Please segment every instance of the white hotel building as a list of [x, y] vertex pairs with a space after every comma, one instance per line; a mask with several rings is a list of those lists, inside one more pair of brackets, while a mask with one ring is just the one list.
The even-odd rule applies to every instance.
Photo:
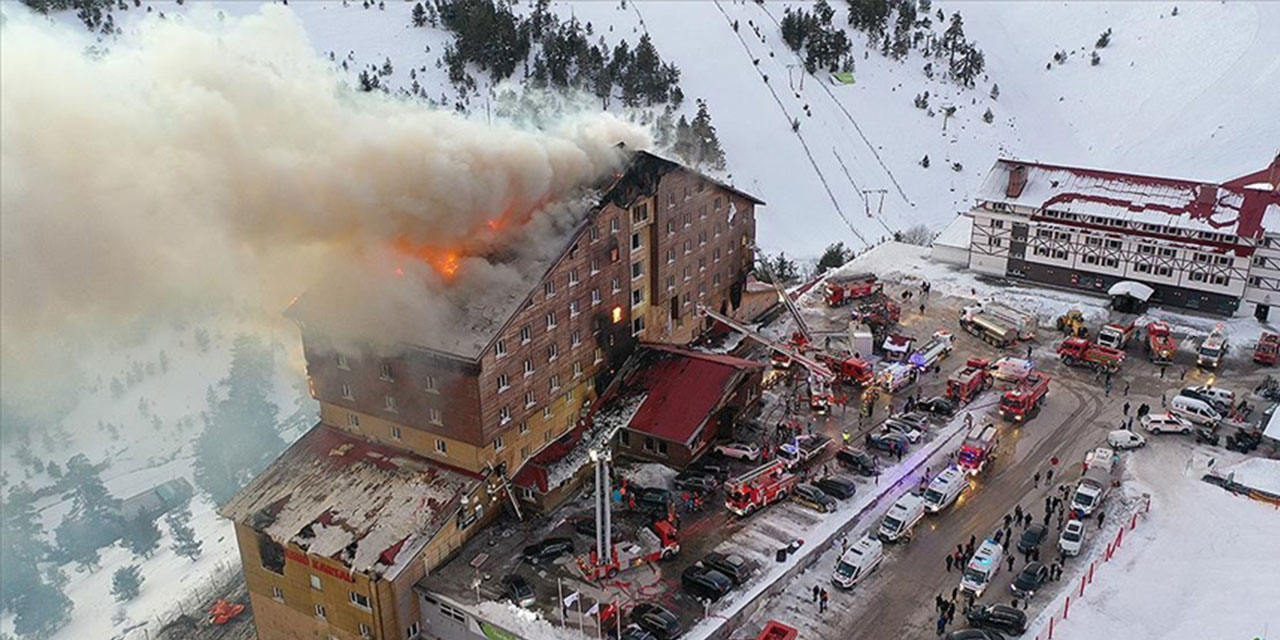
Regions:
[[968, 267], [976, 272], [1001, 277], [1025, 279], [1059, 287], [1104, 293], [1115, 283], [1128, 280], [1145, 283], [1155, 290], [1151, 302], [1227, 316], [1243, 311], [1241, 302], [1254, 304], [1253, 312], [1264, 320], [1271, 305], [1280, 305], [1280, 159], [1279, 155], [1266, 170], [1220, 184], [1145, 176], [1011, 160], [998, 160], [975, 197]]

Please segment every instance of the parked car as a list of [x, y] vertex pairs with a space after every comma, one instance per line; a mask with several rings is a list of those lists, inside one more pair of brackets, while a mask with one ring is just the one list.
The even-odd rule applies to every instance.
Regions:
[[1114, 449], [1118, 450], [1139, 448], [1145, 446], [1147, 440], [1140, 434], [1126, 430], [1116, 430], [1109, 433], [1107, 439], [1108, 444]]
[[530, 607], [536, 602], [534, 590], [525, 578], [517, 574], [511, 574], [503, 577], [501, 582], [504, 594], [514, 604], [521, 607]]
[[1005, 636], [998, 632], [992, 629], [970, 628], [968, 629], [962, 629], [950, 632], [944, 638], [944, 640], [1005, 640]]
[[1235, 404], [1235, 393], [1229, 390], [1218, 387], [1200, 385], [1202, 386], [1185, 387], [1178, 393], [1180, 395], [1201, 400], [1209, 404], [1220, 413], [1227, 413]]
[[1032, 562], [1027, 564], [1011, 584], [1011, 589], [1014, 594], [1023, 598], [1030, 598], [1034, 597], [1036, 590], [1048, 579], [1049, 571], [1047, 566], [1040, 562]]
[[843, 475], [835, 475], [833, 476], [827, 476], [817, 480], [813, 484], [827, 494], [838, 499], [847, 499], [853, 496], [856, 491], [856, 485], [854, 481], [851, 477]]
[[[594, 540], [596, 533], [596, 523], [594, 517], [583, 517], [573, 521], [573, 530], [577, 533], [590, 538]], [[611, 538], [613, 542], [619, 542], [624, 536], [623, 532], [620, 527], [615, 526], [611, 528]]]
[[972, 626], [987, 629], [994, 629], [1013, 634], [1020, 635], [1026, 631], [1027, 623], [1027, 617], [1024, 611], [1005, 604], [989, 604], [976, 606], [965, 614], [968, 621]]
[[1027, 553], [1039, 548], [1045, 537], [1047, 536], [1048, 530], [1046, 526], [1040, 523], [1034, 523], [1028, 527], [1024, 531], [1018, 542], [1017, 547], [1020, 552]]
[[641, 488], [637, 491], [636, 498], [636, 504], [637, 508], [643, 511], [666, 513], [669, 508], [669, 505], [673, 500], [672, 492], [666, 489], [649, 487], [651, 488]]
[[1060, 535], [1058, 544], [1059, 548], [1064, 555], [1071, 556], [1077, 556], [1080, 552], [1084, 541], [1085, 533], [1085, 528], [1083, 522], [1073, 518], [1066, 523]]
[[1220, 439], [1214, 427], [1197, 427], [1195, 431], [1195, 439], [1196, 443], [1201, 443], [1215, 446], [1219, 445]]
[[931, 423], [929, 416], [925, 413], [917, 410], [898, 414], [891, 418], [913, 425], [922, 432], [927, 431]]
[[673, 482], [674, 486], [678, 489], [686, 491], [709, 492], [714, 491], [720, 484], [718, 479], [712, 475], [703, 473], [691, 472], [686, 471], [676, 476]]
[[709, 461], [705, 458], [694, 462], [686, 468], [685, 472], [708, 475], [712, 476], [721, 482], [734, 475], [734, 471], [723, 461], [719, 462]]
[[658, 636], [646, 630], [638, 624], [632, 624], [624, 628], [622, 633], [621, 640], [659, 640]]
[[878, 473], [878, 464], [876, 458], [863, 449], [855, 448], [849, 446], [845, 446], [838, 450], [835, 457], [841, 463], [849, 467], [854, 471], [864, 476], [870, 476]]
[[731, 458], [752, 462], [759, 461], [761, 454], [761, 449], [757, 444], [746, 442], [735, 441], [731, 442], [718, 444], [713, 447], [713, 451], [718, 454]]
[[526, 546], [523, 550], [523, 558], [531, 564], [537, 564], [555, 559], [561, 555], [574, 553], [574, 545], [572, 539], [565, 537], [553, 537], [531, 545]]
[[954, 404], [950, 399], [940, 396], [925, 399], [915, 405], [917, 409], [934, 415], [943, 416], [950, 416], [954, 414], [955, 408]]
[[868, 434], [867, 439], [867, 443], [870, 448], [875, 449], [889, 453], [906, 452], [909, 448], [910, 442], [906, 436], [896, 432], [884, 430]]
[[1140, 422], [1143, 429], [1153, 434], [1170, 433], [1190, 434], [1191, 430], [1190, 424], [1174, 414], [1170, 413], [1162, 413], [1160, 414], [1148, 414], [1141, 417]]
[[800, 484], [795, 487], [792, 494], [792, 499], [799, 503], [824, 513], [834, 511], [838, 505], [837, 501], [817, 487], [810, 484]]
[[743, 556], [734, 553], [726, 554], [712, 552], [705, 555], [701, 562], [706, 566], [722, 573], [731, 579], [735, 585], [740, 586], [748, 580], [753, 572], [751, 566]]
[[696, 598], [705, 600], [716, 601], [731, 591], [733, 587], [733, 582], [728, 576], [714, 569], [699, 564], [695, 564], [686, 568], [681, 574], [681, 585], [685, 590]]
[[887, 433], [890, 432], [900, 434], [906, 438], [910, 444], [914, 444], [919, 442], [923, 436], [923, 432], [915, 426], [909, 423], [900, 421], [895, 418], [890, 418], [883, 423], [882, 430]]
[[683, 632], [677, 616], [669, 610], [662, 606], [651, 602], [642, 602], [634, 607], [629, 614], [632, 622], [638, 625], [655, 636], [660, 640], [672, 640], [678, 637]]

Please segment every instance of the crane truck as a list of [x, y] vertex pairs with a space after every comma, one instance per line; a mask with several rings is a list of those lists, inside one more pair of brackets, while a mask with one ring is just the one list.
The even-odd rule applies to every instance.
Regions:
[[732, 479], [725, 483], [726, 501], [726, 509], [739, 516], [745, 516], [771, 504], [786, 500], [800, 479], [788, 471], [786, 460], [775, 460]]
[[883, 289], [883, 284], [878, 282], [877, 275], [870, 273], [859, 273], [846, 276], [833, 276], [828, 278], [824, 284], [823, 292], [826, 303], [831, 307], [843, 306], [871, 295]]
[[603, 560], [595, 553], [579, 561], [578, 568], [586, 580], [592, 581], [616, 576], [619, 572], [661, 560], [666, 560], [675, 556], [680, 550], [677, 527], [669, 520], [663, 519], [654, 522], [652, 526], [639, 529], [635, 540], [623, 543], [616, 543], [611, 546], [611, 557]]
[[1171, 363], [1176, 352], [1177, 344], [1172, 335], [1172, 331], [1168, 324], [1162, 321], [1153, 321], [1146, 326], [1146, 334], [1145, 349], [1149, 360], [1153, 363], [1159, 365], [1166, 365]]

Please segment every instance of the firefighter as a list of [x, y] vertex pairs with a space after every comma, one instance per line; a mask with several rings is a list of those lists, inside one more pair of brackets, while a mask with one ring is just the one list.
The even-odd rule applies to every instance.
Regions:
[[842, 431], [842, 440], [844, 445], [848, 445], [850, 443], [851, 435], [847, 428]]

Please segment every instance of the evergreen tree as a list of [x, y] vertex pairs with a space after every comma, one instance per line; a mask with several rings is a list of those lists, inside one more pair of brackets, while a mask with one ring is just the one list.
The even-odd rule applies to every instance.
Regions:
[[681, 115], [676, 124], [674, 145], [672, 149], [676, 156], [691, 164], [696, 152], [696, 142], [689, 123], [684, 115]]
[[1113, 29], [1109, 28], [1101, 34], [1095, 44], [1095, 48], [1104, 48], [1109, 45], [1110, 39]]
[[808, 30], [806, 23], [807, 13], [802, 9], [794, 10], [789, 7], [785, 10], [780, 26], [783, 40], [785, 44], [794, 51], [798, 52], [802, 49]]
[[956, 63], [957, 54], [962, 52], [965, 41], [965, 35], [963, 27], [963, 21], [960, 14], [957, 12], [952, 14], [950, 23], [943, 36], [943, 45], [949, 56], [949, 66], [954, 70]]
[[785, 283], [795, 279], [799, 273], [796, 264], [793, 260], [786, 258], [785, 253], [780, 253], [773, 263], [771, 267], [773, 275], [777, 278], [780, 283]]
[[189, 526], [190, 514], [186, 507], [168, 512], [166, 516], [166, 521], [173, 539], [171, 549], [178, 555], [194, 561], [202, 552], [202, 542], [196, 539], [194, 530]]
[[1000, 92], [998, 84], [993, 84], [990, 92], [990, 96], [993, 101], [999, 98]]
[[120, 535], [123, 524], [118, 512], [121, 501], [110, 494], [103, 484], [98, 470], [84, 454], [79, 454], [67, 461], [64, 484], [70, 491], [71, 508], [56, 530], [55, 535], [60, 552], [68, 559], [74, 561], [82, 567], [96, 568], [98, 561], [98, 550], [114, 542]]
[[148, 517], [137, 517], [126, 523], [122, 532], [121, 544], [138, 557], [149, 558], [158, 547], [161, 533], [154, 520]]
[[983, 117], [984, 122], [988, 123], [992, 123], [994, 119], [994, 115], [990, 108], [987, 108], [982, 117]]
[[972, 88], [976, 79], [983, 71], [985, 67], [984, 54], [974, 46], [966, 44], [962, 48], [960, 55], [953, 64], [951, 70], [953, 76], [964, 85]]
[[426, 11], [421, 2], [419, 2], [414, 5], [412, 12], [412, 22], [414, 26], [420, 28], [426, 26], [427, 22], [427, 16]]
[[246, 335], [238, 337], [233, 344], [230, 372], [218, 385], [226, 392], [221, 398], [212, 393], [210, 405], [204, 414], [205, 427], [195, 443], [195, 478], [198, 485], [218, 504], [224, 504], [251, 478], [284, 448], [285, 444], [276, 431], [277, 407], [267, 397], [274, 365], [271, 351], [257, 339]]
[[69, 622], [74, 604], [63, 592], [62, 588], [51, 582], [42, 580], [27, 590], [18, 594], [18, 601], [14, 613], [14, 632], [21, 637], [46, 638]]
[[695, 165], [711, 167], [716, 170], [724, 170], [726, 165], [725, 155], [721, 147], [705, 101], [697, 100], [698, 107], [696, 115], [690, 125], [690, 129], [695, 141], [695, 154], [694, 161]]
[[827, 247], [817, 263], [817, 270], [818, 274], [824, 273], [830, 269], [839, 267], [845, 264], [852, 256], [852, 251], [846, 248], [843, 242], [836, 242]]
[[129, 565], [118, 569], [113, 575], [111, 592], [117, 601], [121, 602], [133, 599], [139, 594], [141, 585], [144, 580], [138, 565]]
[[848, 0], [849, 8], [849, 23], [856, 29], [864, 31], [873, 36], [879, 36], [886, 28], [891, 9], [890, 0]]
[[930, 160], [927, 154], [920, 160], [920, 165], [924, 168], [929, 168], [930, 164]]
[[3, 578], [0, 582], [0, 611], [16, 612], [20, 596], [34, 589], [43, 581], [37, 567], [51, 552], [34, 505], [36, 495], [25, 482], [10, 488], [6, 498], [0, 505], [0, 574]]

